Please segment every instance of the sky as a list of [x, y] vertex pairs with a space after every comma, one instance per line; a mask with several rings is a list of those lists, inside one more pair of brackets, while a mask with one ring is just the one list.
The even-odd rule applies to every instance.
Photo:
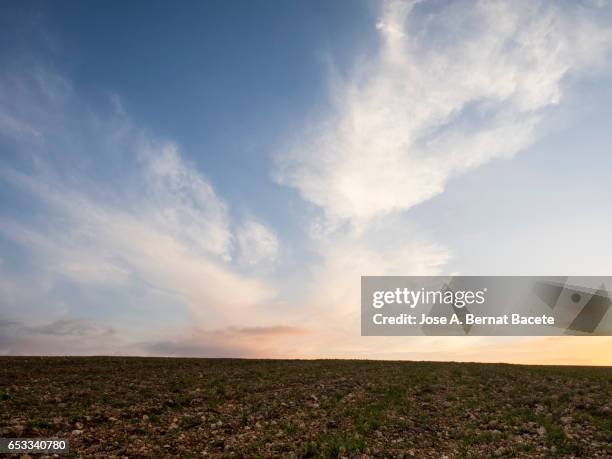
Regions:
[[360, 337], [359, 316], [360, 275], [611, 275], [612, 267], [611, 227], [612, 167], [612, 4], [606, 0], [562, 1], [372, 1], [98, 2], [11, 0], [0, 3], [0, 355], [132, 355], [273, 358], [355, 358], [612, 365], [611, 337]]

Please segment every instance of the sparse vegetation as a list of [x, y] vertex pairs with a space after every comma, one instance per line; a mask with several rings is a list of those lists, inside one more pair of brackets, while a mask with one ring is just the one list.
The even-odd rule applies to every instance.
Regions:
[[612, 454], [612, 368], [593, 367], [555, 367], [490, 364], [319, 360], [310, 361], [132, 358], [0, 358], [0, 437], [35, 437], [56, 436], [69, 438], [72, 451], [83, 457], [101, 456], [262, 457], [608, 457]]

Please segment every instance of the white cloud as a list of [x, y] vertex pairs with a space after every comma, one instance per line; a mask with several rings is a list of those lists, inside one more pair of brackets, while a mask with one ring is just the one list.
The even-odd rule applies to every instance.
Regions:
[[[329, 88], [333, 112], [324, 114], [314, 125], [306, 126], [297, 141], [278, 154], [278, 182], [296, 188], [304, 199], [322, 209], [323, 217], [312, 222], [312, 243], [321, 260], [312, 267], [302, 299], [307, 306], [301, 323], [318, 332], [316, 337], [300, 344], [302, 353], [311, 356], [333, 356], [379, 355], [415, 349], [405, 357], [429, 358], [422, 339], [364, 338], [359, 335], [359, 278], [363, 275], [443, 275], [452, 252], [419, 232], [405, 211], [442, 192], [448, 180], [495, 158], [511, 157], [533, 143], [547, 111], [561, 102], [569, 76], [598, 71], [612, 42], [612, 31], [598, 23], [595, 12], [577, 5], [548, 2], [393, 2], [385, 2], [376, 25], [381, 43], [373, 55], [361, 56], [349, 73], [336, 72]], [[450, 355], [466, 341], [430, 340], [425, 347], [432, 350], [431, 358]]]
[[327, 310], [327, 314], [350, 315], [358, 319], [360, 300], [360, 277], [370, 275], [435, 275], [442, 274], [442, 269], [451, 256], [447, 249], [439, 245], [418, 237], [407, 229], [405, 237], [392, 237], [385, 244], [373, 244], [371, 233], [359, 236], [343, 233], [336, 235], [325, 242], [320, 248], [324, 263], [312, 269], [314, 274], [311, 287], [311, 301]]
[[[5, 123], [4, 129], [19, 130], [15, 138], [32, 162], [0, 168], [0, 180], [17, 195], [36, 206], [37, 213], [0, 214], [0, 234], [21, 246], [38, 272], [52, 285], [64, 279], [91, 287], [114, 287], [129, 290], [136, 282], [173, 295], [186, 305], [196, 325], [218, 327], [240, 324], [246, 312], [269, 302], [277, 292], [272, 286], [238, 271], [232, 263], [234, 234], [227, 204], [218, 196], [209, 180], [185, 159], [175, 143], [160, 140], [135, 125], [118, 107], [116, 95], [111, 101], [115, 108], [113, 114], [88, 110], [64, 84], [54, 93], [54, 85], [46, 84], [42, 90], [35, 81], [14, 77], [11, 81], [22, 81], [20, 88], [11, 95], [9, 81], [0, 81], [3, 99], [25, 124], [36, 126], [43, 140], [37, 145], [22, 137], [21, 127]], [[271, 258], [278, 249], [273, 233], [260, 225], [251, 241], [260, 244], [245, 256]], [[74, 310], [80, 308], [68, 294], [55, 292]], [[47, 317], [62, 317], [66, 311], [49, 311]], [[50, 77], [49, 82], [65, 80]], [[146, 310], [146, 305], [135, 305]]]
[[380, 34], [380, 47], [376, 54], [360, 59], [358, 67], [346, 78], [338, 78], [330, 91], [336, 109], [279, 156], [279, 182], [298, 189], [304, 199], [322, 208], [330, 221], [348, 220], [359, 226], [385, 214], [406, 210], [442, 192], [449, 178], [467, 171], [495, 158], [510, 157], [533, 143], [545, 111], [562, 101], [565, 77], [572, 74], [588, 73], [603, 62], [612, 41], [612, 29], [597, 23], [596, 12], [577, 4], [565, 5], [553, 2], [502, 2], [480, 1], [416, 5], [403, 2], [387, 2], [376, 26]]
[[193, 167], [188, 166], [181, 157], [177, 145], [170, 143], [155, 145], [148, 144], [141, 150], [147, 172], [148, 199], [152, 205], [149, 210], [158, 224], [174, 233], [174, 235], [187, 241], [195, 247], [211, 254], [221, 256], [226, 259], [230, 259], [231, 241], [231, 233], [227, 206], [216, 194], [210, 183]]
[[269, 228], [263, 224], [255, 220], [249, 219], [241, 225], [237, 233], [237, 238], [240, 255], [240, 263], [245, 267], [277, 262], [279, 256], [279, 243], [276, 234]]
[[[193, 231], [184, 238], [184, 227], [181, 221], [167, 220], [160, 226], [157, 213], [150, 212], [157, 201], [151, 202], [147, 196], [124, 195], [126, 208], [118, 208], [98, 201], [83, 190], [66, 189], [54, 183], [41, 184], [40, 177], [33, 178], [22, 176], [13, 182], [48, 204], [47, 212], [63, 223], [47, 226], [44, 231], [5, 219], [0, 226], [0, 231], [6, 236], [28, 248], [35, 259], [52, 274], [67, 276], [76, 282], [113, 284], [122, 281], [132, 273], [159, 289], [169, 290], [185, 299], [193, 315], [197, 320], [211, 324], [227, 324], [240, 317], [246, 310], [274, 296], [274, 289], [256, 280], [234, 273], [225, 259], [225, 250], [209, 250], [213, 254], [200, 252], [193, 248]], [[217, 240], [225, 244], [232, 234], [222, 234], [218, 226], [204, 226], [198, 229], [197, 237], [206, 243]], [[184, 211], [195, 219], [206, 218], [206, 212], [183, 203], [184, 207], [177, 207], [177, 211]], [[185, 183], [180, 192], [191, 195], [191, 191]], [[170, 193], [162, 201], [172, 201], [177, 198]], [[142, 212], [134, 212], [129, 208], [140, 208]]]

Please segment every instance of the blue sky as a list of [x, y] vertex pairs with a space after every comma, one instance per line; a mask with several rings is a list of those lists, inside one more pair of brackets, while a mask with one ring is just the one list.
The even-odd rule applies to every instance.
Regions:
[[604, 363], [609, 339], [503, 339], [363, 338], [359, 336], [359, 275], [392, 274], [610, 274], [612, 254], [607, 238], [612, 218], [606, 210], [612, 192], [610, 155], [612, 8], [609, 2], [182, 2], [179, 6], [164, 2], [30, 2], [3, 2], [0, 15], [0, 354], [46, 353], [298, 357], [370, 357]]

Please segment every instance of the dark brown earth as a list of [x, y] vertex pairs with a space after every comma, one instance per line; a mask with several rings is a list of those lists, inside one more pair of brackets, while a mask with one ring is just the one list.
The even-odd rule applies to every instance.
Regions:
[[0, 436], [25, 438], [56, 436], [69, 438], [72, 456], [179, 457], [370, 457], [612, 457], [612, 367], [555, 367], [490, 364], [321, 360], [313, 361], [147, 358], [13, 358], [0, 358]]

